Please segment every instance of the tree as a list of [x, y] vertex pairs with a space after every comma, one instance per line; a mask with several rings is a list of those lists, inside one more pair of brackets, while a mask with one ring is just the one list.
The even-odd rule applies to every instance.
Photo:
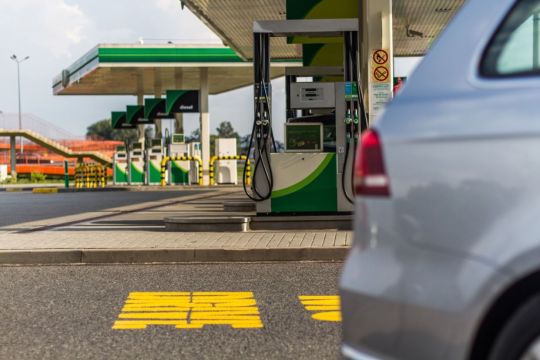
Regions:
[[[247, 150], [249, 143], [250, 137], [251, 135], [240, 136], [229, 121], [225, 121], [220, 123], [216, 130], [217, 135], [212, 133], [210, 136], [210, 152], [213, 157], [215, 150], [215, 143], [217, 138], [236, 138], [237, 142], [237, 154], [247, 154]], [[186, 143], [196, 142], [200, 142], [200, 129], [196, 129], [188, 136], [186, 136]], [[278, 148], [280, 147], [280, 144], [277, 144]]]
[[138, 138], [138, 133], [136, 129], [112, 129], [111, 119], [105, 119], [97, 122], [87, 127], [87, 131], [86, 135], [88, 138], [100, 140], [113, 140], [125, 142], [133, 143], [137, 142]]
[[[246, 134], [248, 135], [241, 136], [239, 142], [238, 147], [239, 145], [239, 154], [245, 155], [248, 154], [248, 149], [251, 137], [251, 134]], [[278, 140], [275, 140], [276, 149], [275, 150], [277, 152], [282, 152], [286, 149], [284, 143]], [[254, 148], [255, 144], [253, 141], [252, 145], [252, 149]], [[274, 148], [272, 146], [272, 151], [274, 151]]]
[[239, 135], [234, 129], [232, 125], [229, 121], [224, 121], [219, 124], [218, 128], [216, 128], [217, 136], [220, 138], [235, 138], [239, 141], [240, 136]]
[[200, 129], [197, 128], [197, 129], [192, 132], [188, 137], [187, 135], [185, 139], [187, 143], [196, 142], [200, 142]]

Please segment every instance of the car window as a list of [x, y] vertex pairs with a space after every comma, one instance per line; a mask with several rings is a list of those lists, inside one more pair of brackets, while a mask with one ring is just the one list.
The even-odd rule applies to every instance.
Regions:
[[493, 77], [497, 77], [540, 74], [540, 0], [522, 0], [517, 3], [495, 35], [488, 47], [484, 55], [481, 72], [484, 76]]

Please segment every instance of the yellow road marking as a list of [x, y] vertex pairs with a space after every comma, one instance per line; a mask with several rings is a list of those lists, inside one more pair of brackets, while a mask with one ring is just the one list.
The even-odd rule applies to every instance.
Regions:
[[228, 325], [236, 329], [259, 328], [263, 327], [256, 301], [252, 292], [131, 292], [126, 300], [123, 308], [112, 328], [117, 330], [136, 329], [145, 329], [149, 326], [173, 326], [179, 329], [200, 329], [208, 325]]
[[313, 312], [312, 318], [319, 321], [336, 322], [341, 322], [340, 299], [338, 295], [305, 295], [303, 296], [299, 296], [300, 301], [307, 311]]
[[46, 194], [58, 193], [58, 189], [56, 188], [33, 188], [32, 191], [33, 193]]

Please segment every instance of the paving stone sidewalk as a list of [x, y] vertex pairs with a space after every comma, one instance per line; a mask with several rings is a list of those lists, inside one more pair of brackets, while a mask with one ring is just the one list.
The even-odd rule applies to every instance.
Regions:
[[[105, 263], [150, 263], [224, 261], [279, 261], [310, 260], [339, 261], [344, 259], [351, 243], [351, 232], [330, 230], [322, 231], [254, 231], [242, 233], [222, 232], [166, 232], [162, 221], [163, 217], [185, 215], [223, 216], [223, 201], [244, 199], [238, 189], [226, 189], [210, 194], [196, 194], [179, 198], [140, 204], [93, 213], [87, 213], [0, 228], [0, 264]], [[235, 213], [234, 215], [250, 215], [245, 213]]]

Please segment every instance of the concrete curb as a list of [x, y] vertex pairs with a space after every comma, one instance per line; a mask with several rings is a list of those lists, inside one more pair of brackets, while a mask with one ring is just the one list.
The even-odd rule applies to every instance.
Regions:
[[34, 188], [32, 191], [32, 193], [39, 194], [54, 194], [59, 192], [58, 188]]
[[85, 189], [66, 188], [60, 187], [13, 187], [7, 188], [3, 187], [5, 188], [0, 188], [0, 192], [29, 192], [40, 193], [42, 189], [55, 189], [59, 193], [67, 193], [88, 192], [105, 192], [128, 191], [133, 191], [127, 188], [107, 188]]
[[200, 217], [168, 217], [163, 220], [167, 231], [192, 232], [244, 232], [248, 231], [250, 217], [238, 216], [208, 217], [198, 216]]
[[125, 250], [103, 249], [84, 249], [13, 251], [0, 251], [0, 265], [41, 265], [64, 264], [136, 264], [159, 263], [185, 263], [224, 262], [309, 261], [343, 261], [349, 250], [348, 246], [340, 248], [284, 248], [262, 249], [135, 249]]
[[[115, 192], [119, 191], [134, 192], [155, 192], [178, 191], [184, 191], [188, 190], [193, 191], [224, 190], [238, 190], [241, 188], [232, 187], [218, 188], [206, 186], [201, 187], [199, 186], [169, 186], [165, 187], [157, 186], [146, 186], [114, 186], [102, 188], [83, 188], [77, 189], [73, 187], [67, 188], [60, 186], [56, 187], [59, 193], [97, 192]], [[0, 187], [0, 192], [31, 192], [37, 188], [42, 188], [47, 186], [41, 186], [41, 187], [29, 185], [30, 186], [10, 187]]]
[[30, 187], [15, 187], [13, 188], [0, 188], [0, 192], [18, 192], [27, 191], [31, 191], [34, 189]]

